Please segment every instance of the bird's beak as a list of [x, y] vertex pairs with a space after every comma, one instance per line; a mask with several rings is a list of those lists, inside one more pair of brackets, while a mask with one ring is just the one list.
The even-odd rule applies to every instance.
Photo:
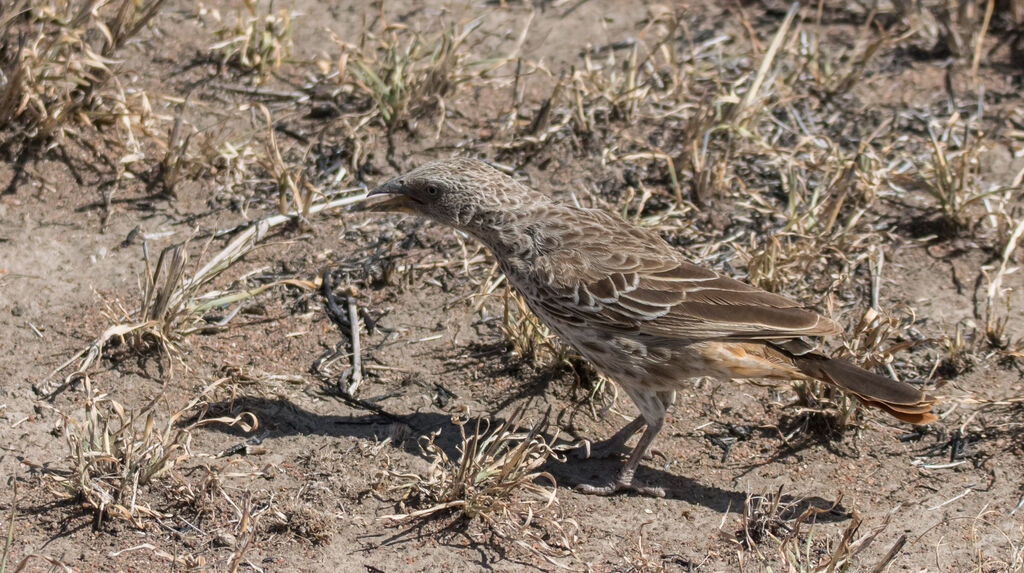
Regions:
[[[372, 190], [367, 195], [367, 199], [360, 210], [379, 212], [391, 212], [414, 213], [412, 206], [414, 202], [410, 197], [402, 192], [402, 186], [393, 181], [388, 181]], [[381, 200], [372, 200], [373, 196], [387, 196]]]

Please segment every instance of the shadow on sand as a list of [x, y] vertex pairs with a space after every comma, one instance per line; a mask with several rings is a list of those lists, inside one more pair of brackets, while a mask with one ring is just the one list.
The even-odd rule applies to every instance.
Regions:
[[[290, 435], [316, 435], [380, 440], [390, 436], [394, 424], [405, 424], [411, 429], [410, 436], [401, 446], [408, 454], [423, 456], [415, 437], [441, 429], [435, 443], [452, 459], [458, 459], [459, 431], [447, 413], [423, 412], [385, 417], [377, 414], [357, 415], [322, 415], [307, 410], [285, 399], [246, 397], [235, 400], [231, 405], [233, 415], [246, 410], [256, 415], [268, 433], [267, 440]], [[665, 488], [666, 497], [705, 507], [719, 513], [742, 513], [747, 493], [705, 484], [685, 476], [644, 465], [638, 471], [638, 479]], [[541, 469], [552, 474], [563, 487], [600, 483], [618, 472], [623, 462], [615, 459], [577, 459], [570, 456], [564, 461], [550, 460]], [[809, 507], [827, 510], [816, 517], [820, 521], [834, 522], [848, 519], [849, 513], [834, 502], [820, 497], [805, 497], [783, 496], [782, 500], [794, 517]], [[211, 403], [210, 415], [224, 415], [230, 407], [227, 402]], [[236, 428], [210, 426], [219, 431], [244, 437]]]

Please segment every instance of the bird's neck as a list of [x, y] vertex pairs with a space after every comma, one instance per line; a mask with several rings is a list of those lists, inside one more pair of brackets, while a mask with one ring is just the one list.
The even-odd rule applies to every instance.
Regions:
[[509, 268], [502, 268], [506, 273], [513, 272], [521, 266], [529, 265], [539, 256], [543, 255], [549, 247], [539, 224], [548, 214], [547, 207], [552, 204], [546, 197], [541, 201], [520, 204], [513, 209], [489, 210], [481, 210], [470, 217], [463, 223], [463, 228], [488, 247], [499, 261], [504, 261]]

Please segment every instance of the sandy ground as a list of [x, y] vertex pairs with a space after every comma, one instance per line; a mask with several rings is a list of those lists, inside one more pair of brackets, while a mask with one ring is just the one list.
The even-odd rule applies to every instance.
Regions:
[[[870, 303], [875, 277], [880, 309], [909, 318], [889, 341], [914, 343], [895, 354], [894, 369], [942, 398], [939, 422], [922, 430], [864, 411], [841, 433], [830, 405], [808, 407], [789, 389], [697, 379], [682, 392], [641, 478], [667, 488], [664, 500], [627, 494], [606, 498], [578, 494], [573, 485], [599, 482], [617, 471], [621, 460], [548, 459], [538, 468], [557, 482], [557, 506], [534, 505], [538, 519], [529, 527], [515, 521], [531, 494], [515, 492], [510, 512], [470, 519], [451, 511], [399, 522], [382, 517], [430, 506], [401, 499], [402, 474], [428, 475], [433, 458], [420, 447], [429, 434], [453, 460], [460, 456], [459, 417], [506, 419], [526, 401], [525, 427], [548, 414], [562, 444], [608, 436], [633, 416], [633, 405], [610, 389], [591, 398], [592, 374], [584, 366], [524, 358], [503, 330], [504, 286], [481, 296], [498, 276], [484, 250], [446, 229], [402, 215], [383, 216], [340, 209], [274, 228], [258, 247], [215, 280], [209, 289], [234, 290], [291, 279], [243, 301], [225, 328], [212, 327], [236, 306], [211, 310], [203, 330], [177, 341], [171, 352], [111, 343], [88, 373], [46, 399], [33, 390], [72, 373], [53, 371], [140, 305], [144, 241], [151, 256], [190, 237], [191, 272], [233, 236], [206, 241], [209, 234], [276, 211], [277, 194], [258, 160], [235, 182], [224, 165], [192, 169], [172, 198], [154, 191], [143, 178], [116, 178], [119, 153], [97, 144], [100, 160], [80, 141], [118, 132], [115, 125], [74, 128], [53, 147], [6, 144], [6, 162], [0, 166], [0, 410], [3, 531], [12, 526], [6, 566], [38, 570], [122, 570], [402, 571], [555, 569], [707, 571], [816, 570], [841, 552], [843, 535], [856, 522], [854, 571], [1022, 571], [1024, 539], [1021, 353], [1024, 274], [1005, 273], [1008, 347], [988, 346], [978, 305], [1001, 261], [998, 234], [982, 222], [951, 235], [942, 232], [926, 194], [909, 191], [849, 200], [841, 213], [866, 210], [864, 240], [850, 241], [777, 286], [854, 328]], [[586, 133], [556, 127], [571, 111], [552, 113], [551, 139], [530, 144], [528, 130], [563, 75], [606, 64], [611, 53], [626, 74], [632, 45], [654, 46], [660, 34], [725, 54], [716, 61], [754, 71], [789, 7], [600, 2], [414, 3], [339, 6], [306, 0], [273, 4], [291, 13], [291, 56], [263, 84], [208, 55], [220, 24], [246, 12], [239, 4], [168, 1], [152, 26], [124, 48], [118, 74], [149, 95], [155, 116], [171, 117], [185, 93], [194, 154], [248, 140], [262, 154], [267, 131], [256, 102], [270, 108], [286, 162], [314, 175], [358, 155], [359, 171], [348, 169], [341, 182], [310, 178], [321, 190], [372, 184], [431, 158], [472, 151], [506, 164], [540, 191], [657, 218], [674, 201], [671, 181], [655, 159], [617, 160], [645, 142], [671, 151], [688, 129], [673, 121], [594, 115], [596, 128]], [[441, 22], [479, 22], [462, 47], [477, 67], [445, 95], [445, 122], [425, 111], [388, 137], [380, 122], [361, 123], [359, 96], [314, 78], [317, 59], [336, 64], [340, 41], [358, 47], [383, 14], [394, 32], [438, 33]], [[826, 133], [852, 157], [859, 121], [892, 117], [891, 157], [911, 147], [898, 133], [922, 135], [916, 112], [947, 106], [946, 68], [965, 109], [975, 104], [966, 63], [912, 53], [898, 42], [886, 46], [839, 103], [794, 99], [794, 109], [822, 112], [808, 130]], [[131, 413], [153, 402], [154, 427], [170, 435], [202, 419], [253, 414], [256, 430], [221, 422], [193, 428], [173, 453], [179, 463], [130, 495], [134, 518], [99, 514], [87, 498], [66, 495], [80, 474], [66, 434], [84, 428], [90, 403], [111, 415], [109, 430], [122, 426], [109, 400]], [[787, 176], [818, 181], [815, 171], [783, 173], [759, 187], [767, 162], [736, 156], [733, 168], [751, 187], [726, 182], [721, 193], [657, 224], [670, 241], [706, 264], [742, 276], [752, 251], [722, 247], [726, 238], [747, 247], [774, 223], [760, 206], [787, 203], [778, 181]], [[982, 65], [993, 138], [978, 160], [977, 176], [986, 184], [1009, 183], [1022, 168], [1020, 76], [1001, 50]], [[361, 337], [364, 378], [357, 396], [382, 409], [376, 412], [338, 398], [337, 385], [349, 364], [348, 333], [329, 318], [319, 282], [329, 270], [343, 311], [348, 294], [365, 314]], [[802, 29], [822, 41], [822, 54], [854, 50], [864, 14], [835, 10], [817, 24], [809, 8]], [[479, 69], [513, 53], [530, 72], [514, 83], [514, 62], [481, 74]], [[735, 92], [737, 85], [701, 86], [708, 98]], [[1020, 191], [1009, 195], [1007, 211], [1021, 217]], [[685, 24], [675, 29], [657, 18], [668, 10]], [[777, 147], [807, 150], [798, 133]], [[961, 353], [949, 349], [959, 331], [969, 339]], [[145, 424], [136, 419], [129, 433], [144, 441]], [[513, 132], [505, 125], [513, 104], [520, 108]], [[1023, 258], [1019, 247], [1006, 261], [1011, 269]], [[637, 188], [653, 192], [642, 211]], [[255, 435], [258, 443], [221, 455]], [[90, 479], [118, 484], [116, 472]], [[318, 362], [342, 349], [331, 366]], [[171, 419], [194, 398], [199, 404]]]

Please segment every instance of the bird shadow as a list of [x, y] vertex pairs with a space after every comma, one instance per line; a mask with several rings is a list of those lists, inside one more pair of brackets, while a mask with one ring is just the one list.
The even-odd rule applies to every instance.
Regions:
[[[455, 460], [460, 458], [461, 433], [449, 414], [437, 412], [417, 412], [408, 414], [383, 416], [377, 413], [350, 415], [325, 415], [310, 411], [285, 398], [244, 397], [210, 404], [206, 416], [236, 415], [247, 410], [257, 416], [266, 434], [263, 441], [296, 435], [320, 435], [329, 437], [380, 440], [405, 433], [396, 431], [396, 425], [405, 425], [411, 430], [409, 439], [398, 440], [395, 445], [411, 455], [426, 458], [416, 438], [440, 431], [434, 440], [434, 445], [442, 449], [449, 458]], [[668, 498], [704, 507], [719, 513], [742, 513], [748, 496], [743, 492], [701, 483], [697, 480], [644, 464], [638, 471], [637, 479], [663, 487]], [[618, 473], [623, 462], [615, 459], [578, 459], [570, 457], [549, 460], [539, 469], [553, 475], [559, 484], [570, 487], [607, 480]], [[811, 507], [823, 510], [817, 521], [838, 521], [848, 519], [849, 515], [838, 503], [815, 496], [784, 496], [782, 500], [798, 514]], [[209, 429], [245, 439], [245, 434], [237, 426], [211, 425]], [[489, 427], [497, 427], [500, 418], [495, 418]]]
[[[742, 514], [748, 501], [752, 494], [705, 484], [695, 479], [668, 471], [655, 466], [641, 464], [635, 477], [639, 483], [659, 486], [664, 490], [665, 498], [677, 500], [704, 507], [719, 513], [733, 513]], [[575, 460], [570, 458], [566, 463], [549, 463], [544, 469], [552, 474], [560, 484], [576, 487], [582, 485], [604, 485], [608, 479], [617, 475], [625, 461], [613, 459]], [[818, 522], [830, 523], [850, 519], [851, 513], [838, 502], [815, 496], [785, 495], [779, 496], [780, 506], [787, 507], [783, 519], [792, 519], [808, 510], [813, 509]], [[627, 492], [619, 495], [641, 495]]]

